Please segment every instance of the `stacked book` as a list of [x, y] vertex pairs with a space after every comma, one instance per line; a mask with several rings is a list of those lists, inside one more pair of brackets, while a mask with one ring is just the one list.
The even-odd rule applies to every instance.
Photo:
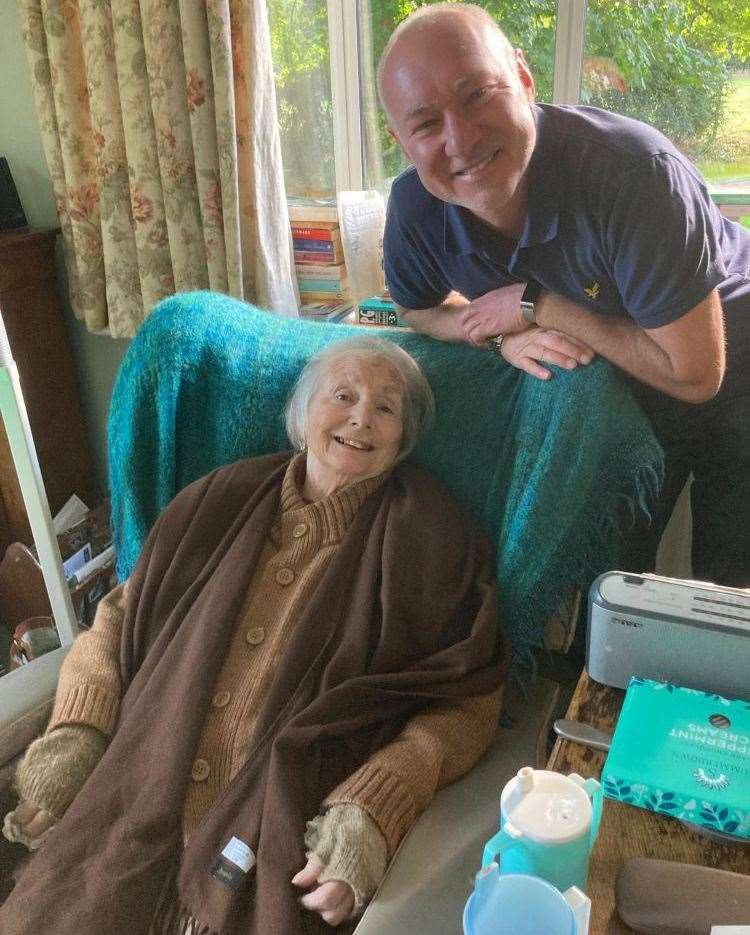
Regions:
[[296, 273], [302, 306], [301, 316], [329, 320], [339, 320], [352, 310], [347, 274], [343, 253], [340, 230], [335, 207], [292, 205], [290, 211]]
[[358, 305], [357, 320], [360, 325], [365, 325], [409, 328], [408, 324], [400, 315], [388, 292], [362, 300]]

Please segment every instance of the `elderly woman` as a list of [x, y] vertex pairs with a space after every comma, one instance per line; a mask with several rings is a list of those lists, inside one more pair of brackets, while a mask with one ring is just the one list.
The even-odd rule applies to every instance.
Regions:
[[63, 665], [49, 730], [28, 749], [16, 776], [21, 803], [5, 820], [5, 835], [41, 848], [0, 913], [3, 935], [133, 935], [153, 933], [292, 935], [348, 923], [373, 894], [400, 840], [439, 788], [467, 772], [488, 745], [498, 717], [503, 669], [489, 547], [442, 487], [424, 471], [402, 462], [430, 421], [434, 404], [429, 386], [413, 358], [391, 342], [365, 338], [334, 344], [305, 366], [286, 408], [287, 430], [298, 452], [244, 460], [215, 471], [181, 491], [155, 523], [133, 575], [101, 603], [93, 629], [79, 637]]

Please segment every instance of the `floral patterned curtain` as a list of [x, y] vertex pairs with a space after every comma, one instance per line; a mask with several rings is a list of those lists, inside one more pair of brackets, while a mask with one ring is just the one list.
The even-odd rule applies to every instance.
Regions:
[[74, 311], [93, 332], [108, 328], [113, 337], [131, 337], [156, 301], [175, 292], [211, 288], [287, 314], [297, 314], [296, 289], [276, 115], [275, 92], [265, 0], [18, 0], [42, 135], [63, 234]]

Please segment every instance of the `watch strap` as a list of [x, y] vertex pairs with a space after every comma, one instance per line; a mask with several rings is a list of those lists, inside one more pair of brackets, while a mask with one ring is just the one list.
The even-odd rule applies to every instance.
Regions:
[[535, 304], [531, 301], [521, 300], [520, 306], [521, 313], [524, 320], [528, 325], [532, 325], [536, 323]]
[[535, 303], [539, 296], [542, 290], [542, 286], [533, 281], [526, 283], [521, 299], [520, 306], [522, 315], [525, 322], [530, 325], [536, 324], [536, 320]]

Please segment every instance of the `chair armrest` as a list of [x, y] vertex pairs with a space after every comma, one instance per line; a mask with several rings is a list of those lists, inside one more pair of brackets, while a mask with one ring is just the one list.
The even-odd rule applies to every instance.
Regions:
[[8, 673], [0, 678], [0, 761], [0, 768], [22, 753], [29, 743], [43, 731], [51, 711], [60, 669], [69, 647], [61, 647], [19, 668]]
[[480, 868], [484, 844], [498, 830], [500, 793], [505, 783], [524, 765], [545, 766], [539, 760], [540, 738], [547, 735], [558, 692], [556, 683], [538, 678], [525, 697], [508, 685], [504, 710], [513, 720], [512, 727], [500, 727], [487, 753], [465, 777], [440, 791], [402, 842], [377, 893], [356, 928], [354, 935], [401, 935], [405, 932], [428, 932], [432, 935], [455, 935], [460, 930], [463, 907], [474, 886], [474, 875]]

